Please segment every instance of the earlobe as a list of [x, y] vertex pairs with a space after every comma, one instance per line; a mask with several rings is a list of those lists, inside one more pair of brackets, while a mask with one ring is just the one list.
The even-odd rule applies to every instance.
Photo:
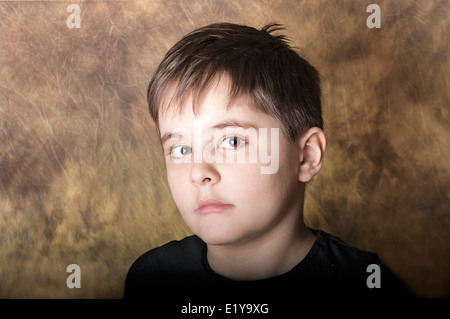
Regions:
[[314, 127], [310, 129], [298, 140], [300, 152], [299, 167], [299, 174], [298, 179], [302, 182], [309, 182], [314, 176], [318, 174], [322, 166], [326, 144], [326, 140], [325, 135], [321, 129], [317, 127]]

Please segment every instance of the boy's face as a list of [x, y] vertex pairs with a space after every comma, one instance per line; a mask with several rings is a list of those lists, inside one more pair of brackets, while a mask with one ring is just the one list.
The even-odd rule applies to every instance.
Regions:
[[[298, 181], [300, 151], [297, 143], [289, 143], [281, 132], [281, 127], [276, 119], [252, 107], [245, 98], [239, 97], [228, 106], [228, 82], [222, 79], [217, 85], [213, 84], [203, 97], [195, 117], [189, 97], [180, 115], [177, 106], [172, 106], [158, 119], [165, 155], [168, 180], [173, 198], [187, 226], [209, 245], [229, 245], [245, 243], [271, 232], [283, 231], [279, 225], [289, 225], [299, 217], [303, 202], [302, 183]], [[272, 169], [266, 170], [270, 164]]]

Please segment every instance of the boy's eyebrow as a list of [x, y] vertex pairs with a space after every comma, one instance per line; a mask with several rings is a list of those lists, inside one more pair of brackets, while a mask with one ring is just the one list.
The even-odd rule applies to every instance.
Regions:
[[[228, 127], [233, 127], [252, 128], [257, 128], [257, 126], [249, 122], [245, 122], [236, 120], [228, 120], [216, 124], [210, 128], [218, 129], [222, 129]], [[164, 145], [167, 141], [171, 139], [174, 134], [178, 132], [174, 131], [171, 131], [173, 132], [168, 132], [163, 134], [161, 137], [161, 144]]]
[[244, 122], [236, 120], [228, 120], [219, 123], [211, 127], [212, 128], [222, 129], [226, 127], [233, 127], [252, 128], [256, 128], [256, 125], [253, 124], [249, 122]]
[[164, 133], [161, 137], [161, 144], [163, 145], [169, 140], [172, 138], [173, 132], [167, 132], [169, 133]]

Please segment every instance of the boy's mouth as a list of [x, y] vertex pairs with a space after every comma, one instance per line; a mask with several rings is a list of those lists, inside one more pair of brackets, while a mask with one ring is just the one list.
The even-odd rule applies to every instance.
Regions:
[[213, 199], [208, 199], [204, 200], [200, 200], [198, 203], [198, 208], [194, 211], [198, 214], [202, 215], [212, 213], [219, 213], [224, 211], [234, 206], [235, 205], [229, 204], [225, 204], [217, 200]]

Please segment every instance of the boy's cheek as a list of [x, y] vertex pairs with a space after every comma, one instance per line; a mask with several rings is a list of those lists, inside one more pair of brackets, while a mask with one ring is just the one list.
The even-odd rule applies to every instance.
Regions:
[[169, 180], [169, 186], [171, 193], [173, 199], [177, 207], [181, 213], [182, 213], [188, 210], [189, 206], [189, 205], [193, 205], [193, 203], [191, 203], [193, 196], [187, 191], [188, 187], [180, 181], [176, 179], [171, 179], [173, 180]]
[[175, 200], [179, 197], [179, 193], [184, 194], [182, 193], [186, 193], [187, 188], [189, 183], [190, 183], [189, 179], [189, 175], [183, 170], [178, 167], [174, 166], [175, 167], [168, 167], [167, 170], [167, 178], [169, 186], [172, 196]]
[[[169, 182], [180, 183], [184, 181], [182, 180], [186, 180], [189, 181], [188, 176], [189, 178], [189, 172], [187, 169], [186, 165], [184, 165], [180, 164], [176, 165], [171, 164], [167, 166], [167, 177], [169, 181]], [[184, 170], [182, 166], [186, 166], [184, 168]]]
[[184, 173], [189, 174], [191, 163], [187, 159], [181, 160], [174, 160], [170, 158], [166, 158], [166, 171], [168, 176], [171, 175], [179, 175]]

